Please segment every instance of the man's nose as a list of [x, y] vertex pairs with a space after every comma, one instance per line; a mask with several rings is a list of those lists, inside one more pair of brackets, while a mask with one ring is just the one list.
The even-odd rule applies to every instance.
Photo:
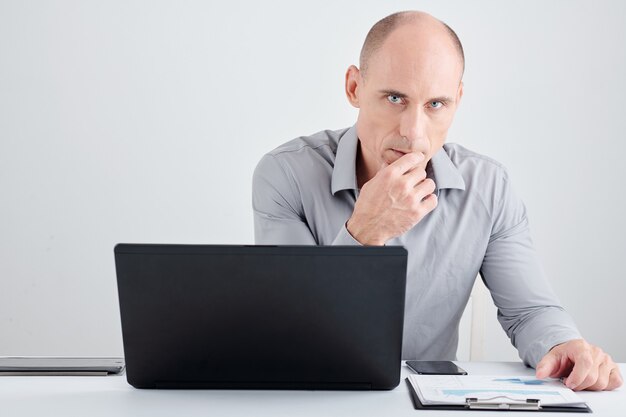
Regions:
[[402, 116], [400, 130], [400, 134], [409, 140], [413, 148], [419, 149], [421, 144], [423, 147], [423, 142], [427, 142], [426, 127], [427, 119], [426, 121], [426, 116], [421, 109], [406, 110]]

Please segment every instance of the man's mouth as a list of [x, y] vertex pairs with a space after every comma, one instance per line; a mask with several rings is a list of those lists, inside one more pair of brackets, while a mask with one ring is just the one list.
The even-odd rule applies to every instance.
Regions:
[[395, 148], [391, 148], [391, 151], [394, 152], [396, 156], [401, 157], [409, 153], [421, 153], [424, 157], [426, 154], [426, 153], [422, 151], [416, 151], [400, 149]]
[[399, 157], [401, 157], [410, 152], [406, 151], [400, 150], [394, 148], [390, 149]]

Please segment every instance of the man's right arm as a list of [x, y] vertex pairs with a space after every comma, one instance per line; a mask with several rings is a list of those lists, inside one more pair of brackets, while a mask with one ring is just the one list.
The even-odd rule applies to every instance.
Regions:
[[[372, 179], [363, 186], [351, 218], [338, 231], [332, 245], [382, 245], [390, 238], [400, 235], [417, 223], [437, 205], [436, 197], [432, 193], [435, 187], [434, 182], [426, 177], [423, 169], [414, 169], [423, 158], [422, 154], [407, 154], [390, 165], [384, 168]], [[318, 244], [307, 223], [299, 188], [288, 168], [283, 167], [278, 159], [270, 154], [266, 154], [261, 160], [254, 171], [252, 189], [252, 197], [255, 231], [255, 243], [260, 244], [297, 244], [314, 245]]]
[[302, 204], [302, 200], [298, 194], [293, 178], [287, 175], [277, 159], [272, 154], [266, 154], [260, 161], [254, 171], [252, 187], [252, 201], [254, 221], [255, 244], [283, 244], [316, 245], [317, 243], [304, 218]]
[[418, 166], [424, 159], [423, 153], [409, 153], [397, 159], [391, 164], [383, 163], [376, 175], [364, 184], [355, 205], [352, 215], [346, 224], [347, 229], [353, 237], [364, 245], [383, 246], [389, 239], [402, 235], [412, 228], [437, 206], [437, 196], [433, 193], [436, 188], [434, 181], [426, 176], [426, 170]]
[[[255, 244], [294, 245], [319, 245], [309, 227], [304, 214], [301, 197], [293, 177], [287, 174], [287, 170], [280, 165], [280, 161], [271, 154], [266, 154], [259, 162], [253, 174], [252, 195], [255, 240]], [[344, 223], [331, 245], [361, 245], [350, 234]]]

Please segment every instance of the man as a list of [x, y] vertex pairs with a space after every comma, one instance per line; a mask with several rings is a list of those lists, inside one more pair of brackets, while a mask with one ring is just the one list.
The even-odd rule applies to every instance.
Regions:
[[360, 110], [357, 121], [351, 128], [322, 132], [292, 140], [264, 156], [255, 170], [253, 181], [253, 201], [256, 243], [330, 245], [404, 245], [409, 252], [403, 354], [404, 359], [454, 359], [458, 343], [458, 325], [478, 271], [490, 291], [498, 310], [498, 319], [525, 363], [536, 368], [537, 378], [563, 377], [567, 386], [576, 390], [612, 390], [623, 384], [619, 369], [607, 353], [583, 340], [570, 316], [562, 308], [546, 280], [531, 241], [525, 207], [512, 188], [505, 168], [500, 163], [455, 144], [444, 142], [463, 93], [464, 54], [460, 41], [449, 27], [426, 13], [412, 11], [393, 14], [376, 23], [367, 35], [360, 56], [360, 69], [350, 65], [346, 73], [345, 88], [348, 101]]

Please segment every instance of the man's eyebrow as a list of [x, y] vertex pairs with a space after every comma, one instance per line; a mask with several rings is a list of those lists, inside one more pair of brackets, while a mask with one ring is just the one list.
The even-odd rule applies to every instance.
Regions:
[[[379, 90], [379, 93], [387, 95], [392, 95], [397, 96], [400, 98], [408, 98], [408, 95], [395, 90], [387, 89], [381, 89], [383, 90]], [[447, 102], [449, 103], [454, 102], [454, 99], [450, 97], [446, 96], [438, 96], [440, 97], [435, 97], [428, 100], [429, 102], [434, 101], [438, 101]]]
[[429, 102], [438, 101], [450, 103], [454, 102], [454, 99], [450, 97], [446, 96], [439, 96], [441, 97], [436, 97], [429, 100]]
[[405, 94], [395, 90], [385, 89], [382, 90], [379, 90], [379, 93], [387, 95], [393, 95], [397, 96], [401, 98], [406, 98], [409, 96]]

